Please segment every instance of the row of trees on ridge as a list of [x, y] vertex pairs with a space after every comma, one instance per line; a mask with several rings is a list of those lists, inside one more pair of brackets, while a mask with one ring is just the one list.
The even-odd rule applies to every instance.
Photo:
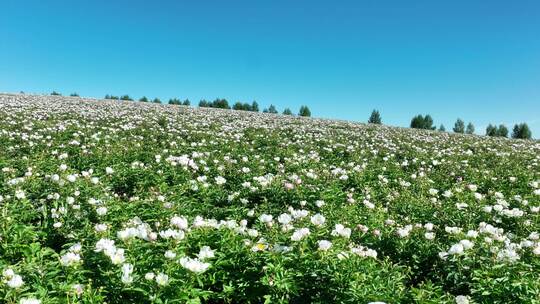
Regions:
[[[437, 129], [432, 118], [429, 114], [424, 116], [420, 114], [413, 117], [410, 124], [410, 128], [432, 130]], [[513, 138], [530, 139], [532, 136], [532, 132], [526, 123], [522, 123], [518, 124], [515, 124], [511, 135]], [[503, 124], [497, 126], [489, 124], [486, 129], [485, 136], [500, 137], [508, 137], [509, 131], [507, 127]], [[472, 122], [470, 122], [466, 125], [462, 119], [458, 118], [456, 121], [452, 130], [455, 133], [475, 134], [475, 128]], [[379, 110], [373, 110], [368, 120], [368, 123], [373, 124], [382, 124], [382, 119]], [[437, 130], [445, 133], [446, 129], [442, 123]]]

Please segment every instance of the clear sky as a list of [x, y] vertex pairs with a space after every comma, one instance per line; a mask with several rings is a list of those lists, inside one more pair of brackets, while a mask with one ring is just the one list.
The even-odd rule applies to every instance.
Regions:
[[430, 113], [438, 126], [441, 122], [450, 130], [457, 117], [474, 123], [478, 133], [483, 134], [487, 123], [506, 123], [527, 122], [536, 138], [540, 138], [540, 1], [411, 0], [335, 1], [302, 0], [156, 1], [54, 1], [0, 0], [0, 91], [46, 93], [56, 90], [65, 94], [76, 92], [83, 96], [101, 97], [106, 94], [157, 97], [166, 100], [172, 97], [189, 98], [195, 105], [201, 99], [227, 98], [229, 102], [257, 100], [262, 108], [274, 103], [280, 111], [287, 106], [296, 111], [304, 103], [311, 108], [313, 116], [366, 121], [372, 109], [379, 109], [385, 124], [408, 127], [411, 117], [419, 113]]

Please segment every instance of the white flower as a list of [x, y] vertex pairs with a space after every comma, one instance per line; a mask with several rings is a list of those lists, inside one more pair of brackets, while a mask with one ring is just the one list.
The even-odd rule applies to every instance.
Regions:
[[170, 223], [171, 225], [183, 230], [189, 229], [188, 228], [188, 220], [184, 217], [175, 216], [171, 218]]
[[110, 175], [114, 173], [114, 170], [110, 167], [106, 167], [105, 170], [107, 175]]
[[347, 238], [349, 238], [351, 234], [351, 230], [350, 228], [346, 228], [341, 224], [336, 224], [334, 230], [332, 230], [331, 235], [336, 236], [341, 236]]
[[174, 259], [176, 257], [176, 253], [170, 250], [167, 250], [164, 255], [166, 257], [164, 258], [170, 259]]
[[456, 303], [457, 304], [469, 304], [469, 298], [467, 296], [459, 295], [458, 297], [457, 295], [455, 299]]
[[318, 208], [322, 208], [325, 204], [326, 203], [322, 200], [317, 200], [316, 202], [315, 200], [315, 204]]
[[450, 249], [448, 250], [448, 254], [453, 255], [459, 255], [463, 254], [464, 250], [464, 248], [462, 244], [461, 243], [457, 243], [457, 244], [452, 245]]
[[435, 237], [435, 233], [431, 232], [426, 232], [424, 235], [426, 239], [431, 240], [433, 240]]
[[22, 199], [26, 198], [25, 192], [19, 189], [15, 191], [15, 197], [18, 199]]
[[159, 273], [155, 278], [156, 283], [161, 286], [164, 286], [168, 284], [169, 279], [168, 275], [167, 275], [163, 273]]
[[108, 227], [107, 224], [101, 223], [100, 224], [96, 224], [95, 227], [95, 231], [98, 232], [102, 232], [106, 231]]
[[459, 242], [463, 247], [466, 250], [471, 249], [474, 245], [474, 243], [466, 239], [464, 239]]
[[19, 302], [19, 304], [41, 304], [41, 300], [40, 300], [33, 298], [21, 298]]
[[130, 284], [133, 282], [133, 278], [131, 275], [133, 271], [133, 265], [128, 263], [126, 263], [122, 265], [122, 272], [121, 281], [125, 284]]
[[21, 287], [24, 283], [21, 276], [17, 274], [15, 274], [7, 281], [7, 285], [12, 288], [17, 288]]
[[290, 223], [292, 221], [292, 217], [287, 213], [282, 213], [284, 214], [279, 215], [277, 220], [279, 220], [277, 221], [283, 225], [286, 225]]
[[73, 283], [72, 288], [75, 293], [75, 294], [80, 296], [84, 291], [84, 286], [81, 284], [74, 284]]
[[324, 216], [318, 213], [312, 216], [311, 217], [311, 223], [316, 226], [322, 226], [325, 222], [326, 220]]
[[8, 268], [3, 271], [3, 276], [7, 278], [10, 278], [14, 276], [15, 274], [14, 270], [10, 268]]
[[308, 236], [309, 234], [310, 236], [310, 232], [308, 228], [302, 228], [295, 230], [291, 238], [292, 241], [299, 241]]
[[213, 258], [215, 255], [215, 251], [213, 250], [208, 246], [205, 246], [201, 247], [200, 251], [197, 256], [200, 260], [204, 260], [209, 258]]
[[215, 178], [216, 184], [218, 185], [222, 185], [226, 183], [226, 179], [221, 176], [219, 176]]
[[325, 251], [327, 251], [332, 245], [332, 243], [330, 241], [326, 240], [321, 240], [319, 241], [318, 242], [318, 250]]
[[96, 213], [100, 216], [102, 216], [106, 214], [108, 210], [106, 207], [100, 207], [96, 209]]
[[61, 261], [60, 261], [63, 266], [71, 266], [77, 264], [81, 261], [81, 258], [79, 254], [71, 252], [69, 252], [61, 256]]
[[268, 214], [261, 214], [259, 217], [259, 221], [261, 221], [263, 223], [267, 224], [267, 225], [272, 222], [273, 218], [273, 216]]
[[180, 258], [179, 262], [181, 266], [190, 271], [197, 273], [202, 273], [206, 271], [209, 268], [210, 264], [208, 263], [201, 262], [200, 260], [187, 257], [184, 257]]
[[149, 280], [153, 280], [155, 278], [155, 274], [153, 272], [149, 272], [145, 274], [145, 279], [151, 281]]

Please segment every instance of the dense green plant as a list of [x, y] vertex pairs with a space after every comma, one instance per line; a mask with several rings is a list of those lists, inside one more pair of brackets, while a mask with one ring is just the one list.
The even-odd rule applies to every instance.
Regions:
[[368, 123], [373, 124], [382, 124], [382, 121], [381, 116], [378, 110], [373, 110], [368, 120]]
[[537, 142], [490, 137], [470, 136], [327, 120], [210, 109], [195, 109], [157, 104], [102, 101], [43, 96], [0, 95], [0, 138], [0, 303], [106, 303], [537, 303], [540, 296], [540, 148]]

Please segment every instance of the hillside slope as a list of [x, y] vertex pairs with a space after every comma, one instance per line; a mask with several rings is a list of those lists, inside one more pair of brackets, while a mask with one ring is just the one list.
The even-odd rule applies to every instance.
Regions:
[[126, 303], [218, 302], [365, 303], [376, 301], [391, 303], [422, 302], [451, 303], [469, 301], [492, 303], [535, 303], [540, 296], [540, 144], [536, 142], [367, 125], [346, 122], [237, 111], [65, 97], [2, 94], [0, 98], [0, 271], [0, 299], [13, 304], [24, 298], [36, 298], [45, 303], [89, 302]]

